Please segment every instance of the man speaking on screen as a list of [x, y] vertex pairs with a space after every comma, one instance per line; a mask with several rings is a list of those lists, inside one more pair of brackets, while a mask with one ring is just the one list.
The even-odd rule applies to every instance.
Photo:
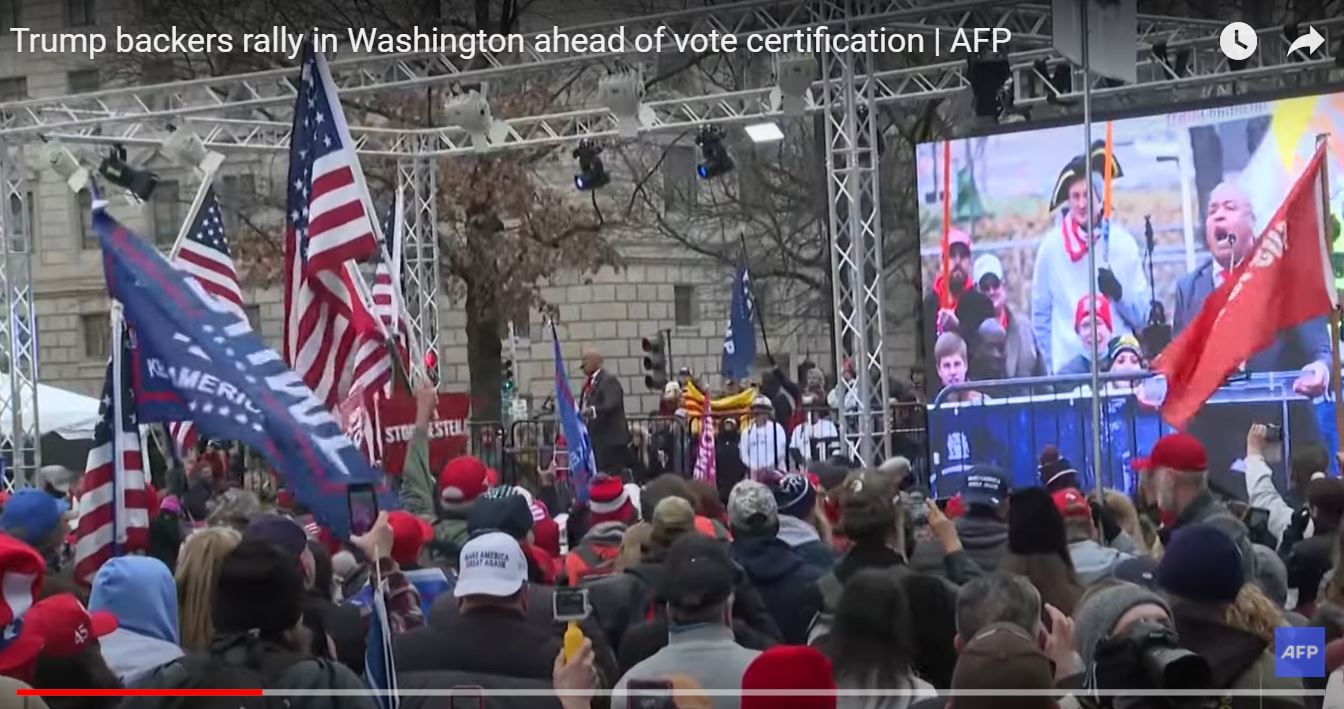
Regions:
[[[1209, 296], [1254, 248], [1258, 235], [1253, 208], [1245, 191], [1235, 183], [1223, 182], [1210, 193], [1205, 228], [1205, 237], [1211, 258], [1196, 269], [1179, 279], [1176, 285], [1173, 334], [1179, 334], [1196, 316]], [[1293, 390], [1298, 394], [1314, 397], [1324, 394], [1328, 381], [1330, 352], [1327, 325], [1321, 318], [1283, 331], [1269, 347], [1254, 356], [1243, 365], [1246, 371], [1263, 372], [1301, 370], [1301, 375], [1294, 381]]]
[[[1101, 175], [1105, 168], [1106, 155], [1102, 143], [1093, 144], [1092, 174], [1087, 174], [1084, 156], [1076, 156], [1063, 168], [1056, 182], [1051, 203], [1051, 211], [1063, 208], [1056, 225], [1042, 237], [1036, 256], [1031, 293], [1032, 328], [1040, 357], [1047, 372], [1058, 373], [1071, 361], [1086, 355], [1083, 342], [1075, 332], [1075, 311], [1079, 300], [1090, 294], [1091, 276], [1087, 257], [1089, 249], [1097, 248], [1097, 290], [1111, 305], [1115, 335], [1136, 333], [1146, 324], [1150, 299], [1150, 287], [1142, 275], [1140, 251], [1135, 238], [1117, 223], [1105, 224], [1103, 220]], [[1088, 180], [1093, 184], [1093, 230], [1088, 232]], [[1111, 156], [1112, 177], [1122, 176], [1119, 166]]]

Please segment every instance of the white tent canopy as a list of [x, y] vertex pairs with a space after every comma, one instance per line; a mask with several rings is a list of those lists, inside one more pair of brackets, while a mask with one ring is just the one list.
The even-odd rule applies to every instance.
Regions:
[[[37, 388], [38, 435], [55, 433], [68, 440], [91, 439], [99, 419], [99, 399], [44, 384], [38, 383]], [[13, 429], [13, 414], [7, 410], [0, 415], [0, 429], [8, 433]], [[27, 423], [33, 415], [33, 401], [25, 396], [21, 409], [23, 420]]]

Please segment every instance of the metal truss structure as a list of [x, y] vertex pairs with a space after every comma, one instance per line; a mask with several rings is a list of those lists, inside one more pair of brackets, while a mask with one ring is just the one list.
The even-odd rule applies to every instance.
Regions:
[[25, 178], [24, 145], [0, 139], [0, 197], [4, 200], [0, 215], [0, 299], [4, 309], [4, 317], [0, 319], [0, 357], [9, 382], [0, 382], [0, 422], [9, 424], [0, 434], [0, 453], [9, 452], [15, 474], [11, 482], [24, 483], [31, 481], [40, 465], [40, 450], [38, 425], [38, 364], [32, 270], [33, 245]]
[[[268, 153], [287, 150], [295, 85], [291, 68], [0, 104], [0, 171], [11, 206], [0, 219], [5, 295], [12, 316], [0, 329], [11, 385], [0, 397], [0, 420], [13, 411], [14, 429], [0, 432], [3, 445], [36, 447], [35, 425], [19, 414], [25, 396], [36, 402], [37, 361], [33, 354], [31, 269], [21, 145], [39, 140], [158, 147], [172, 124], [194, 130], [210, 149], [226, 153]], [[887, 389], [881, 316], [881, 244], [875, 108], [959, 95], [972, 85], [966, 56], [902, 56], [900, 66], [879, 65], [873, 56], [822, 55], [822, 76], [803, 97], [805, 110], [825, 115], [836, 333], [839, 358], [855, 365], [858, 411], [842, 418], [858, 459], [871, 465], [888, 451]], [[652, 33], [662, 25], [680, 34], [780, 35], [826, 26], [833, 33], [881, 29], [931, 36], [979, 27], [1007, 27], [1014, 33], [1010, 63], [1016, 108], [1059, 105], [1064, 112], [1083, 90], [1083, 76], [1074, 68], [1071, 85], [1057, 87], [1045, 79], [1062, 60], [1050, 47], [1052, 28], [1049, 4], [977, 0], [744, 0], [720, 5], [564, 28], [564, 34]], [[407, 305], [418, 336], [429, 347], [438, 343], [437, 169], [440, 158], [618, 138], [616, 116], [607, 108], [586, 106], [567, 111], [502, 119], [503, 130], [480, 147], [459, 127], [351, 126], [361, 157], [394, 160], [408, 193], [404, 250]], [[1094, 79], [1095, 97], [1152, 96], [1156, 91], [1226, 90], [1234, 79], [1278, 78], [1333, 69], [1332, 53], [1344, 19], [1312, 23], [1330, 39], [1315, 57], [1301, 62], [1284, 58], [1288, 41], [1279, 27], [1260, 30], [1261, 50], [1244, 67], [1232, 67], [1217, 49], [1221, 21], [1139, 15], [1138, 82], [1116, 87]], [[521, 53], [480, 55], [471, 61], [450, 54], [418, 53], [332, 60], [332, 76], [344, 97], [499, 81], [594, 65], [629, 66], [656, 60], [650, 53], [542, 53], [529, 42]], [[655, 84], [644, 104], [643, 133], [679, 132], [710, 124], [726, 126], [781, 118], [778, 87], [771, 83], [735, 91], [686, 96], [661, 94]]]

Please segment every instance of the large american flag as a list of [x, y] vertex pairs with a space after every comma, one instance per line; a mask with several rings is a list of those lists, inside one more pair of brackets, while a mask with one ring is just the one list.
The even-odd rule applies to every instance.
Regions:
[[102, 564], [113, 556], [148, 550], [148, 536], [150, 493], [147, 488], [132, 380], [132, 346], [130, 333], [117, 317], [113, 319], [114, 342], [113, 353], [108, 365], [100, 411], [101, 418], [95, 429], [93, 447], [89, 453], [79, 495], [75, 550], [75, 578], [88, 584]]
[[[404, 370], [409, 374], [408, 345], [409, 326], [402, 308], [404, 301], [401, 296], [401, 254], [402, 200], [400, 192], [393, 207], [385, 216], [382, 229], [386, 244], [383, 256], [377, 265], [371, 290], [373, 313], [392, 337]], [[352, 392], [385, 392], [392, 380], [392, 366], [388, 351], [381, 333], [376, 331], [369, 331], [360, 337], [359, 348], [356, 355]]]
[[353, 284], [359, 277], [351, 260], [363, 260], [378, 250], [360, 167], [324, 56], [309, 45], [305, 46], [299, 91], [294, 112], [289, 166], [285, 244], [285, 307], [284, 358], [318, 397], [333, 408], [349, 385], [351, 356], [360, 332], [380, 329], [356, 292]]
[[[223, 228], [221, 208], [215, 191], [212, 186], [207, 191], [173, 262], [178, 268], [193, 277], [207, 292], [242, 317], [246, 318], [241, 291], [229, 244]], [[194, 424], [185, 421], [168, 423], [167, 428], [180, 454], [185, 457], [186, 451], [196, 444], [198, 435]]]

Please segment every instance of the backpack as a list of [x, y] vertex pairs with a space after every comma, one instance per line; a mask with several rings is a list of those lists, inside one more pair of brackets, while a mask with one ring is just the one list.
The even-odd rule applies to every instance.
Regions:
[[[207, 651], [187, 655], [156, 672], [157, 678], [148, 680], [151, 685], [171, 689], [239, 689], [276, 688], [279, 677], [292, 667], [311, 658], [269, 641], [246, 634], [216, 638]], [[161, 697], [154, 705], [160, 709], [283, 709], [291, 705], [286, 697], [195, 697]]]
[[576, 585], [609, 576], [615, 572], [615, 565], [621, 551], [619, 545], [606, 544], [602, 545], [581, 544], [566, 557], [565, 569], [570, 585]]

